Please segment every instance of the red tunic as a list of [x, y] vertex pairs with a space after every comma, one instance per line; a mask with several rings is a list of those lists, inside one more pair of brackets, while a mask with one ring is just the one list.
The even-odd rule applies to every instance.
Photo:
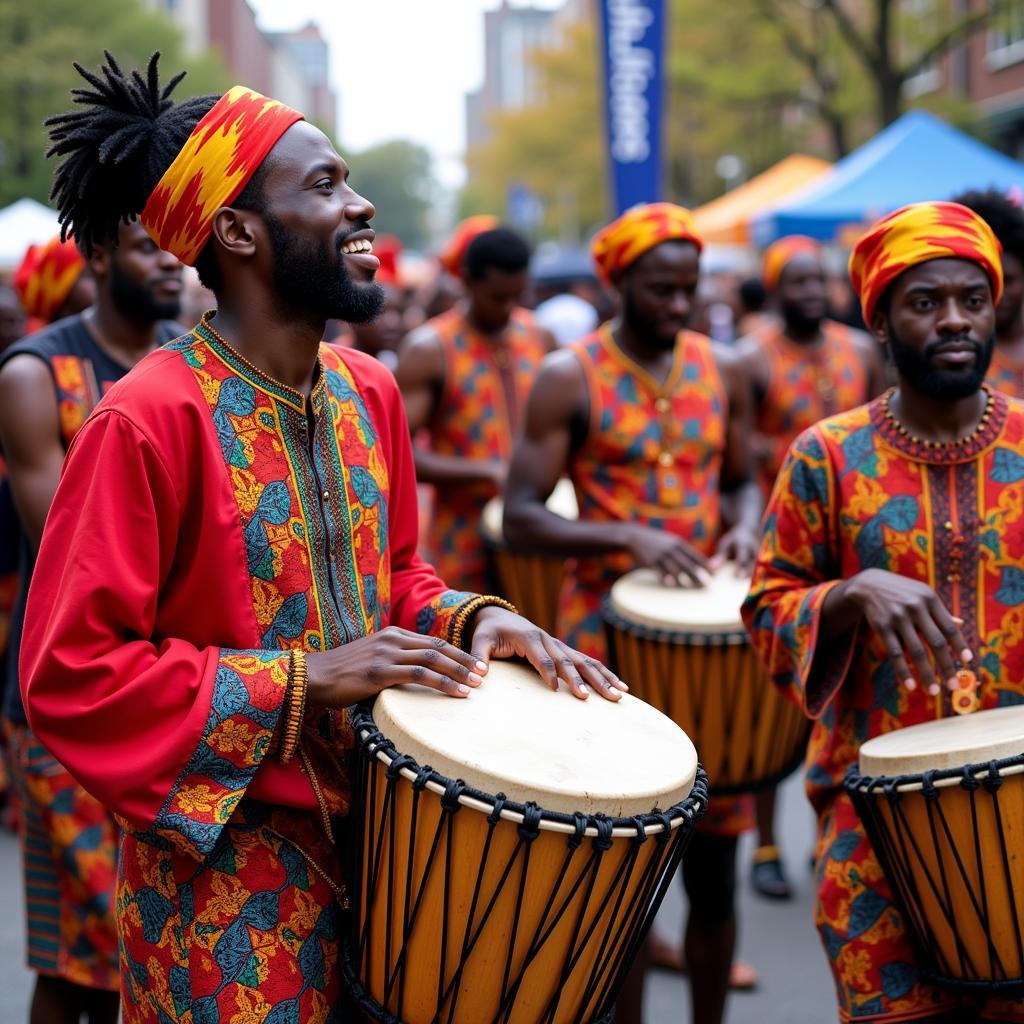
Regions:
[[1015, 398], [1024, 398], [1024, 364], [1008, 356], [1000, 346], [996, 343], [986, 380], [994, 389]]
[[[441, 342], [445, 361], [444, 391], [428, 429], [431, 449], [439, 454], [474, 460], [510, 460], [514, 438], [529, 391], [546, 350], [543, 339], [527, 310], [516, 310], [506, 331], [508, 388], [493, 343], [468, 324], [464, 315], [454, 308], [431, 322]], [[486, 551], [478, 528], [483, 507], [498, 492], [495, 487], [482, 483], [464, 487], [446, 486], [435, 490], [432, 516], [427, 534], [426, 555], [442, 577], [460, 588], [479, 591], [485, 588], [487, 565]]]
[[854, 342], [851, 329], [842, 324], [827, 320], [822, 323], [823, 341], [817, 346], [798, 345], [789, 339], [780, 325], [770, 325], [761, 329], [755, 336], [769, 367], [768, 386], [758, 408], [755, 429], [767, 442], [768, 458], [760, 467], [759, 479], [765, 498], [770, 495], [772, 486], [791, 443], [801, 432], [827, 417], [863, 404], [870, 397], [868, 372]]

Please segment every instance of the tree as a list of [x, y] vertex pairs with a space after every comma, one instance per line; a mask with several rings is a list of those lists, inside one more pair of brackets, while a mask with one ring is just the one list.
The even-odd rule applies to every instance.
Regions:
[[856, 3], [842, 0], [758, 0], [761, 15], [777, 27], [791, 55], [805, 67], [824, 95], [834, 83], [818, 54], [823, 36], [839, 41], [867, 75], [874, 97], [874, 111], [879, 129], [893, 122], [905, 111], [907, 82], [944, 54], [1007, 10], [1015, 0], [985, 0], [969, 6], [965, 14], [953, 0], [931, 0], [910, 5], [894, 0], [860, 0]]
[[71, 108], [69, 90], [84, 84], [72, 67], [74, 59], [93, 68], [99, 66], [105, 47], [128, 66], [143, 67], [153, 51], [160, 49], [165, 70], [189, 67], [189, 75], [176, 91], [176, 98], [221, 91], [231, 84], [219, 60], [210, 54], [185, 59], [182, 35], [164, 16], [146, 9], [136, 0], [32, 0], [28, 3], [0, 0], [0, 95], [7, 99], [0, 107], [0, 207], [26, 195], [46, 202], [54, 166], [44, 156], [48, 143], [42, 121], [48, 116]]
[[407, 247], [424, 248], [429, 238], [428, 217], [438, 198], [439, 187], [433, 173], [432, 161], [429, 151], [423, 146], [403, 140], [394, 140], [375, 145], [351, 157], [353, 187], [373, 202], [377, 210], [373, 226], [379, 234], [395, 234]]

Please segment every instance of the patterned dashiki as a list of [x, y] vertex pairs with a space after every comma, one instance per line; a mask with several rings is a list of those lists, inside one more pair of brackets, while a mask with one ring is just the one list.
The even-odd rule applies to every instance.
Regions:
[[757, 410], [755, 429], [768, 443], [769, 458], [760, 467], [759, 482], [767, 499], [791, 443], [799, 433], [831, 415], [856, 407], [868, 400], [869, 380], [867, 370], [853, 340], [850, 327], [826, 319], [822, 324], [823, 341], [815, 346], [800, 345], [790, 340], [780, 325], [771, 324], [754, 335], [769, 366], [768, 384]]
[[[430, 321], [445, 352], [444, 389], [428, 428], [430, 449], [439, 454], [475, 460], [510, 460], [515, 433], [531, 386], [547, 349], [529, 311], [515, 310], [506, 332], [507, 367], [499, 366], [496, 348], [486, 337], [472, 327], [460, 311], [453, 309]], [[487, 578], [487, 553], [480, 531], [480, 517], [485, 504], [498, 493], [496, 487], [481, 483], [463, 487], [448, 485], [435, 489], [425, 554], [440, 576], [457, 588], [472, 591], [484, 590]]]
[[300, 756], [282, 765], [274, 746], [287, 686], [290, 649], [324, 652], [391, 624], [450, 639], [457, 611], [472, 595], [451, 591], [417, 555], [415, 475], [401, 396], [389, 371], [364, 353], [322, 346], [310, 398], [267, 377], [228, 346], [206, 319], [191, 332], [143, 360], [108, 396], [74, 441], [47, 525], [28, 609], [23, 666], [27, 709], [42, 741], [95, 794], [115, 811], [123, 827], [116, 902], [122, 954], [122, 1007], [125, 1023], [283, 1021], [318, 1024], [339, 1019], [338, 868], [323, 819], [346, 814], [351, 794], [345, 759], [352, 738], [343, 712], [310, 707], [304, 720]]
[[[581, 448], [571, 455], [568, 469], [577, 497], [580, 520], [640, 522], [682, 537], [705, 555], [713, 555], [720, 532], [720, 478], [725, 447], [728, 399], [708, 338], [687, 330], [678, 335], [672, 367], [663, 385], [619, 348], [608, 326], [568, 347], [579, 361], [586, 377], [590, 411], [590, 428]], [[637, 566], [627, 553], [577, 558], [569, 562], [559, 606], [558, 635], [572, 646], [604, 662], [608, 654], [601, 611], [602, 600], [619, 577]], [[721, 834], [739, 834], [751, 827], [752, 802], [747, 798], [714, 798], [700, 827]]]
[[[827, 420], [799, 436], [778, 479], [766, 513], [763, 543], [744, 613], [745, 622], [774, 682], [814, 719], [807, 761], [807, 790], [819, 817], [816, 922], [836, 980], [841, 1021], [904, 1021], [959, 1007], [958, 997], [919, 981], [907, 935], [871, 846], [840, 782], [846, 770], [857, 761], [860, 744], [874, 736], [951, 714], [948, 689], [933, 697], [921, 687], [909, 691], [898, 682], [878, 638], [861, 627], [818, 644], [821, 608], [827, 594], [840, 581], [872, 567], [928, 583], [951, 613], [964, 619], [963, 631], [976, 657], [981, 705], [988, 708], [1024, 702], [1024, 405], [993, 392], [988, 421], [965, 443], [930, 448], [902, 433], [887, 415], [884, 398]], [[985, 1020], [1024, 1021], [1024, 1004], [983, 1003]]]
[[[12, 507], [16, 526], [13, 537], [16, 572], [15, 598], [11, 606], [9, 655], [5, 663], [4, 711], [12, 789], [19, 808], [19, 837], [22, 849], [25, 895], [27, 964], [33, 970], [89, 987], [115, 991], [119, 987], [116, 930], [113, 910], [118, 828], [112, 816], [45, 750], [27, 726], [21, 702], [17, 668], [27, 593], [33, 570], [33, 554]], [[40, 359], [49, 369], [57, 401], [60, 438], [65, 451], [104, 393], [128, 371], [95, 342], [80, 314], [66, 318], [4, 350], [0, 366], [20, 355]], [[158, 338], [165, 341], [180, 333], [178, 326], [168, 322], [157, 325]]]
[[997, 343], [993, 350], [992, 358], [986, 380], [994, 389], [1015, 398], [1024, 398], [1024, 364], [1008, 356]]

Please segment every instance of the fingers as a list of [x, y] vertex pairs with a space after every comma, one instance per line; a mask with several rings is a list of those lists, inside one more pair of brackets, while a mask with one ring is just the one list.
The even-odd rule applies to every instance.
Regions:
[[925, 688], [928, 693], [933, 695], [941, 691], [935, 677], [927, 650], [918, 633], [913, 620], [906, 615], [902, 615], [893, 623], [903, 650], [910, 658], [916, 669], [917, 678]]
[[396, 653], [395, 658], [396, 664], [403, 667], [419, 666], [459, 683], [464, 683], [472, 687], [478, 686], [484, 681], [477, 667], [477, 660], [471, 656], [440, 640], [437, 645], [402, 650]]
[[973, 654], [966, 640], [960, 627], [964, 625], [964, 620], [950, 614], [937, 595], [933, 595], [928, 604], [930, 615], [942, 632], [946, 642], [960, 662], [965, 664], [973, 660]]
[[916, 629], [931, 649], [941, 677], [948, 682], [955, 677], [958, 666], [954, 659], [947, 637], [939, 626], [934, 618], [922, 609], [914, 617]]
[[457, 681], [452, 677], [428, 668], [422, 664], [395, 666], [393, 676], [388, 683], [389, 687], [401, 683], [413, 683], [434, 689], [448, 696], [463, 698], [468, 697], [472, 689], [470, 684]]
[[[618, 701], [623, 693], [628, 691], [628, 686], [609, 669], [598, 661], [583, 654], [557, 639], [547, 636], [548, 647], [553, 653], [554, 660], [559, 667], [559, 676], [569, 684], [569, 679], [561, 672], [567, 661], [572, 667], [571, 671], [585, 689], [597, 693], [608, 701]], [[576, 692], [570, 684], [571, 691]]]
[[904, 657], [902, 642], [891, 628], [880, 626], [874, 626], [875, 630], [884, 645], [888, 658], [893, 666], [897, 681], [908, 690], [915, 690], [917, 682]]
[[656, 569], [661, 573], [663, 581], [667, 586], [705, 586], [709, 580], [712, 567], [711, 562], [698, 553], [680, 545], [676, 545], [664, 552], [656, 565]]
[[[537, 627], [526, 630], [518, 631], [509, 638], [516, 654], [527, 659], [553, 691], [558, 689], [559, 668], [553, 655], [546, 642], [551, 639], [546, 633]], [[576, 696], [586, 699], [587, 693], [576, 692]]]

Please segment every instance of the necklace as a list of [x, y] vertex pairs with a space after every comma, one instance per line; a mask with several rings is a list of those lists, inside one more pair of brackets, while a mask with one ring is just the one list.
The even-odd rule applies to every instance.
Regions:
[[972, 432], [964, 437], [954, 441], [940, 442], [920, 438], [911, 433], [907, 429], [893, 414], [890, 404], [895, 388], [889, 389], [885, 394], [883, 400], [884, 415], [898, 433], [912, 442], [927, 449], [938, 450], [945, 450], [954, 449], [972, 442], [986, 427], [991, 416], [993, 395], [991, 389], [986, 385], [981, 385], [986, 394], [986, 403], [982, 414], [976, 426]]

